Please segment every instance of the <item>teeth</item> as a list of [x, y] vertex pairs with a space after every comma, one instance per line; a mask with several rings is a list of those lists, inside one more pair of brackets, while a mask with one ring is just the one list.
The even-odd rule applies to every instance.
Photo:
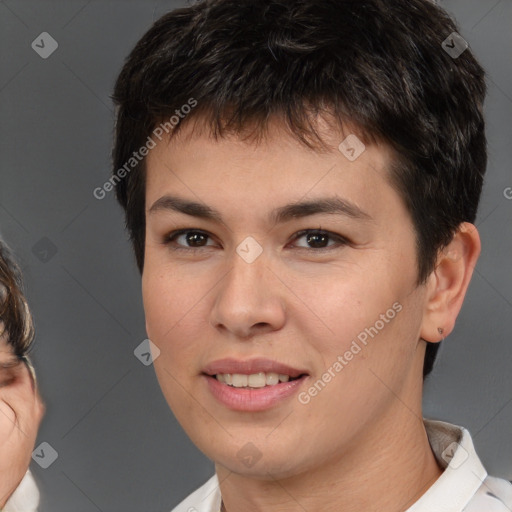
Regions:
[[241, 387], [260, 388], [267, 386], [272, 386], [277, 384], [280, 382], [287, 382], [291, 379], [289, 375], [279, 374], [271, 372], [268, 373], [260, 372], [258, 373], [249, 375], [241, 374], [217, 374], [216, 379], [220, 382], [239, 388]]
[[276, 373], [267, 373], [266, 376], [266, 385], [274, 385], [278, 383], [279, 381], [279, 375]]
[[248, 376], [248, 385], [249, 387], [258, 388], [265, 387], [266, 385], [266, 378], [265, 373], [261, 372], [257, 374], [252, 374]]
[[233, 374], [232, 377], [232, 385], [237, 388], [242, 387], [246, 387], [248, 384], [248, 377], [247, 375], [239, 374]]

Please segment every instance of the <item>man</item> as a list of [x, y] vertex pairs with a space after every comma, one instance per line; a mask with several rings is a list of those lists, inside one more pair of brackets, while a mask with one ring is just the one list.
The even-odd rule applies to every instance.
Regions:
[[4, 512], [36, 512], [39, 501], [39, 491], [28, 468], [35, 442], [39, 425], [44, 414], [44, 407], [38, 392], [34, 371], [27, 356], [33, 340], [34, 332], [31, 315], [22, 291], [21, 273], [11, 256], [6, 245], [0, 239], [0, 509]]
[[469, 432], [455, 425], [423, 419], [421, 404], [423, 380], [431, 370], [439, 343], [452, 332], [480, 252], [480, 238], [474, 225], [486, 164], [483, 104], [485, 93], [484, 73], [446, 12], [428, 0], [291, 1], [206, 0], [172, 12], [158, 20], [133, 49], [115, 84], [114, 97], [117, 113], [113, 182], [127, 222], [141, 276], [147, 331], [153, 345], [155, 370], [165, 398], [190, 439], [215, 463], [216, 475], [174, 509], [179, 512], [294, 511], [506, 511], [512, 507], [512, 485], [488, 476], [474, 450]]

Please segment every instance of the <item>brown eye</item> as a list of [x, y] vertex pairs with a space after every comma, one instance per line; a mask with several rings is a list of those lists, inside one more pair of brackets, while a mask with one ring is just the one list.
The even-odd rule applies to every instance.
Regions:
[[186, 242], [194, 247], [197, 246], [203, 246], [208, 236], [203, 233], [199, 232], [188, 232], [185, 236]]
[[329, 235], [328, 235], [324, 233], [310, 233], [306, 235], [306, 240], [308, 244], [313, 244], [313, 248], [322, 248], [326, 247], [329, 241]]
[[[297, 246], [301, 249], [319, 250], [326, 249], [328, 250], [337, 248], [348, 244], [348, 241], [344, 237], [327, 231], [310, 229], [298, 232], [295, 237], [296, 240], [303, 238], [305, 239], [307, 246]], [[333, 244], [329, 245], [329, 241], [333, 240]]]
[[167, 236], [164, 241], [164, 244], [169, 246], [174, 250], [188, 250], [195, 251], [193, 250], [211, 246], [207, 244], [208, 239], [211, 239], [210, 235], [204, 231], [188, 229], [183, 229], [172, 233]]

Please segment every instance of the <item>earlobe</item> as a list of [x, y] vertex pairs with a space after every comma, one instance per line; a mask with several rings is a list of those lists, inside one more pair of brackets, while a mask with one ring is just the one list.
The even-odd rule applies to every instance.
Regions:
[[479, 234], [475, 226], [470, 223], [462, 223], [459, 227], [452, 240], [448, 245], [439, 251], [435, 268], [430, 276], [426, 285], [427, 289], [421, 334], [421, 338], [430, 342], [439, 342], [449, 335], [453, 330], [456, 319], [459, 313], [477, 261], [480, 254], [481, 246]]

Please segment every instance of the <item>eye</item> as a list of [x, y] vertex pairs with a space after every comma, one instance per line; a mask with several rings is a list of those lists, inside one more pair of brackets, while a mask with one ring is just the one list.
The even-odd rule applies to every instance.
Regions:
[[[188, 250], [192, 251], [206, 247], [207, 247], [206, 242], [210, 235], [203, 231], [187, 229], [183, 229], [171, 233], [165, 237], [164, 244], [169, 246], [173, 249], [180, 250]], [[181, 238], [183, 243], [176, 244], [175, 242]]]
[[[348, 240], [341, 236], [331, 232], [323, 230], [321, 229], [309, 229], [300, 231], [295, 234], [293, 240], [295, 241], [304, 238], [307, 245], [305, 246], [296, 245], [297, 248], [318, 252], [322, 250], [331, 250], [349, 244]], [[171, 233], [164, 238], [163, 243], [174, 250], [194, 251], [213, 246], [207, 243], [211, 236], [207, 233], [201, 230], [183, 229]], [[329, 241], [333, 242], [329, 246]]]
[[[341, 236], [331, 232], [319, 229], [306, 229], [295, 234], [294, 241], [303, 238], [308, 245], [304, 246], [297, 246], [301, 249], [314, 250], [328, 250], [349, 244], [348, 240]], [[330, 239], [335, 243], [331, 245], [327, 245]]]

